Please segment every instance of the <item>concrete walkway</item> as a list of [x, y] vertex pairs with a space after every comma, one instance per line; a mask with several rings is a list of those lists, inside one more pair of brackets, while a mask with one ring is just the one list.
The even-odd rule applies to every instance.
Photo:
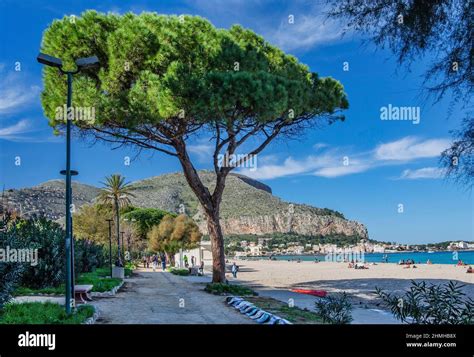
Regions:
[[100, 310], [100, 316], [96, 323], [101, 324], [247, 324], [253, 322], [225, 304], [225, 297], [212, 295], [203, 291], [205, 285], [200, 282], [192, 282], [185, 278], [161, 271], [154, 272], [150, 269], [137, 269], [131, 279], [126, 279], [124, 285], [114, 297], [94, 298], [93, 304]]

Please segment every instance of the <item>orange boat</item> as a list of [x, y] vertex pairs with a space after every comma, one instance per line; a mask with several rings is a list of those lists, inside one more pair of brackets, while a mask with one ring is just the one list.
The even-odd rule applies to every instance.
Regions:
[[292, 292], [311, 295], [319, 297], [326, 297], [327, 295], [327, 291], [323, 290], [302, 289], [301, 289], [291, 289]]

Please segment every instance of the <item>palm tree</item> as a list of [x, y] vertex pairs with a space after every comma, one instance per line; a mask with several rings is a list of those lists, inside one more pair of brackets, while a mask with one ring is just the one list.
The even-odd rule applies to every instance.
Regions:
[[130, 192], [132, 188], [130, 184], [125, 182], [125, 177], [119, 174], [114, 174], [105, 178], [105, 182], [101, 183], [105, 186], [99, 196], [100, 202], [108, 205], [112, 205], [115, 212], [116, 228], [118, 247], [118, 258], [115, 266], [123, 266], [121, 257], [120, 246], [120, 228], [119, 224], [120, 218], [120, 208], [124, 207], [130, 204], [130, 197], [136, 197]]

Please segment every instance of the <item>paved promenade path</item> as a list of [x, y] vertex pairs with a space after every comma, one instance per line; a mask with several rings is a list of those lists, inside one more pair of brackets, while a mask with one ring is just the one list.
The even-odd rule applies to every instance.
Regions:
[[131, 278], [125, 280], [125, 284], [114, 297], [94, 298], [93, 304], [100, 310], [100, 316], [96, 323], [101, 324], [240, 324], [251, 323], [253, 322], [225, 304], [225, 297], [212, 295], [202, 291], [205, 285], [167, 272], [154, 272], [150, 269], [137, 269]]

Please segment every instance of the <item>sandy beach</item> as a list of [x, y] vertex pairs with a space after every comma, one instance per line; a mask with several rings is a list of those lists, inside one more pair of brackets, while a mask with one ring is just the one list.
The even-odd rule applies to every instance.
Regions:
[[404, 269], [404, 267], [391, 263], [382, 263], [375, 265], [369, 265], [369, 269], [351, 269], [347, 267], [347, 263], [322, 262], [318, 263], [311, 262], [279, 261], [262, 260], [258, 261], [236, 260], [240, 267], [238, 278], [239, 282], [253, 287], [263, 291], [287, 291], [292, 288], [306, 288], [327, 290], [329, 293], [345, 291], [350, 295], [354, 304], [362, 304], [373, 307], [378, 306], [379, 302], [374, 293], [376, 286], [390, 292], [402, 293], [409, 288], [412, 279], [417, 281], [424, 280], [433, 284], [445, 283], [453, 280], [466, 285], [463, 289], [468, 296], [474, 299], [474, 274], [466, 273], [467, 267], [441, 264], [416, 264], [417, 268]]

